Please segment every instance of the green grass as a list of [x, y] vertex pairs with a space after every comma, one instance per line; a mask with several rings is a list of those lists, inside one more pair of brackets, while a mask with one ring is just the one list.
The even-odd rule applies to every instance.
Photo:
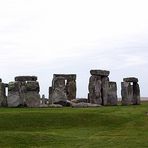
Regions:
[[31, 108], [0, 108], [0, 148], [9, 147], [17, 147], [21, 148], [26, 147], [33, 147], [62, 148], [60, 147], [67, 148], [140, 148], [144, 148], [148, 147], [148, 115], [145, 113], [148, 112], [148, 103], [144, 103], [139, 106], [123, 106], [111, 107], [89, 108], [82, 109], [66, 108], [57, 109], [43, 108]]

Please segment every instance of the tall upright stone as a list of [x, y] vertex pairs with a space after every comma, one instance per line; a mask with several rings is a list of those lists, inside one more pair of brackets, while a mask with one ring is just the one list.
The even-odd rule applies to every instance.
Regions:
[[118, 103], [116, 103], [117, 101], [117, 90], [116, 90], [117, 88], [114, 82], [113, 84], [109, 82], [109, 77], [108, 77], [110, 73], [109, 71], [105, 70], [91, 70], [90, 72], [91, 76], [89, 80], [89, 90], [88, 99], [90, 103], [93, 103], [101, 105], [114, 105]]
[[16, 81], [14, 82], [9, 82], [8, 87], [8, 95], [7, 99], [8, 107], [17, 107], [25, 105], [24, 104], [23, 100], [20, 96], [20, 89], [21, 85], [20, 82]]
[[7, 101], [6, 92], [6, 88], [7, 86], [4, 82], [3, 84], [1, 78], [0, 80], [0, 107], [3, 106], [3, 107], [7, 106]]
[[62, 101], [66, 101], [67, 99], [66, 92], [65, 88], [66, 89], [65, 83], [65, 79], [62, 77], [55, 77], [53, 80], [52, 95], [51, 94], [52, 103], [56, 103]]
[[123, 81], [125, 82], [121, 82], [121, 89], [122, 101], [122, 105], [129, 105], [131, 104], [136, 105], [140, 104], [140, 88], [138, 83], [138, 79], [134, 77], [130, 77], [128, 78], [124, 78]]
[[136, 82], [134, 82], [133, 85], [133, 100], [132, 101], [133, 105], [139, 105], [140, 103], [140, 88], [138, 83]]
[[25, 106], [30, 107], [39, 107], [40, 105], [40, 99], [39, 90], [40, 92], [39, 83], [37, 81], [37, 77], [35, 76], [17, 76], [16, 78], [15, 76], [15, 81], [8, 84], [8, 99], [7, 97], [8, 106], [11, 107]]
[[[49, 102], [52, 103], [56, 103], [60, 102], [59, 103], [63, 101], [64, 102], [68, 101], [66, 100], [72, 101], [70, 100], [76, 99], [76, 90], [77, 92], [76, 85], [76, 75], [74, 74], [54, 74], [53, 76], [52, 85], [53, 86], [49, 87]], [[62, 104], [63, 106], [63, 103]]]
[[107, 76], [103, 76], [102, 79], [102, 105], [107, 105], [108, 103], [107, 104], [108, 97], [109, 83], [109, 78]]
[[118, 101], [117, 103], [117, 86], [116, 82], [109, 82], [108, 94], [107, 105], [117, 105]]
[[76, 81], [73, 79], [67, 79], [66, 89], [67, 99], [71, 101], [71, 100], [76, 99]]
[[39, 84], [37, 81], [27, 81], [26, 86], [27, 91], [26, 92], [25, 103], [27, 107], [39, 107], [40, 105], [40, 97], [39, 93], [40, 89]]

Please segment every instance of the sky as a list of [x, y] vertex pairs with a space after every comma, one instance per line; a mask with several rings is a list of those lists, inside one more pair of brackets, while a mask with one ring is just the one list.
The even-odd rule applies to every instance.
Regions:
[[120, 98], [121, 84], [120, 84], [124, 77], [134, 76], [139, 78], [139, 82], [141, 89], [141, 96], [148, 96], [148, 48], [148, 0], [12, 0], [5, 0], [0, 2], [0, 65], [1, 69], [0, 76], [5, 83], [13, 81], [15, 76], [24, 75], [36, 75], [40, 84], [41, 89], [40, 94], [45, 94], [48, 98], [48, 88], [51, 84], [52, 78], [54, 73], [77, 74], [77, 97], [87, 97], [88, 89], [88, 83], [90, 75], [89, 71], [92, 69], [101, 69], [110, 70], [110, 81], [116, 81], [118, 86], [118, 95]]

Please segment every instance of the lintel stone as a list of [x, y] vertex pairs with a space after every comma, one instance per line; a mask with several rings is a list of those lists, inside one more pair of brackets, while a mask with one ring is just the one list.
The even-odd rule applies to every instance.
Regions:
[[108, 77], [110, 73], [110, 71], [104, 70], [91, 70], [90, 73], [91, 75], [95, 75], [100, 76]]
[[123, 81], [126, 82], [133, 82], [137, 83], [138, 82], [138, 78], [132, 77], [127, 77], [129, 78], [124, 78]]

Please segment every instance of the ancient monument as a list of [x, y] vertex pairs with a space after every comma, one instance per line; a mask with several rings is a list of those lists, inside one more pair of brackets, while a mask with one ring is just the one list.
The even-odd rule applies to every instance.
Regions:
[[76, 75], [74, 74], [54, 74], [53, 77], [52, 83], [52, 87], [49, 87], [49, 102], [51, 103], [55, 103], [66, 102], [67, 100], [71, 101], [72, 99], [76, 99]]
[[130, 78], [124, 78], [122, 83], [121, 81], [121, 89], [122, 101], [122, 105], [131, 105], [129, 104], [135, 105], [139, 105], [140, 103], [140, 88], [138, 83], [138, 79], [134, 77], [128, 77]]
[[[108, 105], [113, 106], [118, 104], [117, 93], [117, 86], [116, 82], [109, 81], [109, 77], [110, 71], [104, 70], [92, 70], [90, 71], [91, 77], [90, 75], [88, 90], [89, 88], [88, 98], [82, 98], [76, 99], [76, 90], [77, 92], [76, 84], [76, 74], [54, 74], [53, 76], [52, 85], [49, 89], [49, 98], [47, 99], [43, 94], [41, 99], [40, 96], [40, 88], [39, 83], [36, 76], [19, 76], [15, 77], [15, 81], [11, 82], [7, 84], [2, 82], [1, 78], [0, 81], [0, 107], [22, 107], [52, 107], [57, 108], [65, 106], [69, 106], [78, 108], [81, 107], [99, 107], [102, 105], [106, 106]], [[140, 103], [140, 88], [138, 83], [138, 79], [134, 77], [130, 77], [128, 78], [124, 78], [122, 83], [121, 81], [121, 87], [122, 105], [139, 105]], [[8, 95], [6, 95], [7, 89], [8, 91]]]
[[35, 107], [39, 107], [40, 105], [40, 97], [39, 93], [40, 89], [39, 84], [37, 81], [37, 77], [35, 76], [17, 76], [19, 77], [15, 77], [15, 81], [13, 82], [9, 82], [8, 87], [8, 95], [7, 99], [8, 107], [16, 107], [20, 106]]
[[109, 80], [109, 76], [110, 72], [105, 70], [91, 70], [90, 72], [91, 76], [89, 80], [89, 85], [88, 87], [89, 91], [88, 98], [89, 102], [93, 104], [106, 105], [117, 105], [117, 87], [116, 82], [110, 82]]

